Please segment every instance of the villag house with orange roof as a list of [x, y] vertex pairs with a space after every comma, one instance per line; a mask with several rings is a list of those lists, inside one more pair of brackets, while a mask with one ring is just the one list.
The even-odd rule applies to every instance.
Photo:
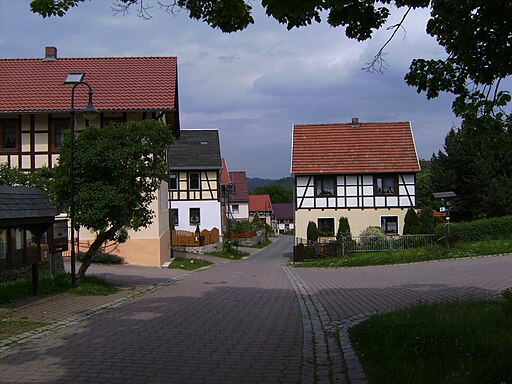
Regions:
[[[92, 88], [94, 106], [101, 114], [94, 124], [104, 126], [111, 122], [125, 122], [155, 119], [166, 123], [177, 138], [180, 133], [178, 100], [177, 57], [119, 57], [97, 58], [59, 58], [55, 47], [46, 47], [44, 57], [24, 59], [0, 59], [0, 162], [30, 172], [44, 166], [54, 168], [58, 159], [65, 131], [70, 129], [71, 86], [64, 83], [69, 73], [85, 73], [84, 79]], [[170, 259], [170, 239], [167, 182], [163, 182], [157, 197], [150, 206], [155, 215], [152, 226], [137, 232], [129, 230], [129, 240], [114, 251], [124, 257], [127, 262], [145, 265], [161, 265]], [[77, 87], [75, 92], [76, 128], [78, 132], [90, 123], [78, 112], [86, 107], [88, 100], [88, 87]], [[80, 243], [84, 245], [96, 235], [82, 228], [79, 235]]]
[[381, 227], [387, 234], [401, 234], [403, 227], [404, 219], [407, 209], [416, 205], [416, 174], [420, 169], [410, 122], [384, 122], [368, 123], [353, 119], [351, 123], [341, 124], [293, 125], [292, 162], [292, 172], [295, 183], [295, 221], [296, 239], [306, 239], [307, 225], [311, 221], [317, 225], [321, 237], [334, 238], [337, 231], [340, 217], [347, 217], [353, 235], [358, 235], [369, 226]]

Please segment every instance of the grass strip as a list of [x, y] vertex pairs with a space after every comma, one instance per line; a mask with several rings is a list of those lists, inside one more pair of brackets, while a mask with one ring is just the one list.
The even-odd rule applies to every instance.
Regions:
[[176, 257], [173, 261], [169, 266], [169, 268], [185, 270], [194, 270], [213, 264], [205, 260], [203, 260], [199, 258], [194, 259], [182, 258]]
[[238, 260], [243, 258], [244, 257], [249, 255], [249, 253], [234, 248], [228, 249], [226, 246], [223, 250], [219, 251], [211, 252], [207, 253], [208, 255], [227, 259]]
[[[86, 276], [78, 282], [76, 289], [73, 290], [71, 284], [71, 275], [68, 273], [57, 273], [53, 280], [49, 273], [44, 272], [40, 276], [40, 293], [43, 294], [66, 292], [72, 293], [78, 295], [108, 295], [119, 291], [119, 289], [102, 278], [97, 276]], [[0, 282], [0, 304], [6, 304], [32, 295], [32, 281], [31, 277], [23, 277], [17, 279]]]
[[312, 260], [302, 264], [296, 264], [295, 267], [301, 267], [306, 268], [310, 267], [321, 268], [358, 267], [363, 266], [395, 264], [421, 262], [454, 258], [461, 258], [488, 255], [512, 253], [512, 239], [504, 240], [488, 240], [460, 243], [449, 249], [440, 245], [435, 245], [426, 247], [377, 252], [354, 253], [344, 258], [339, 257], [321, 258]]
[[421, 305], [412, 308], [373, 317], [349, 331], [350, 338], [371, 384], [402, 383], [512, 383], [512, 306], [503, 300], [473, 301], [447, 304]]

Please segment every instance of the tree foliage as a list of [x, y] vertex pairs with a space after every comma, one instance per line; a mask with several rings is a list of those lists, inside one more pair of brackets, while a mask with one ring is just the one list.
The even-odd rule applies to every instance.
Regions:
[[348, 218], [344, 217], [340, 217], [339, 219], [338, 228], [336, 236], [336, 241], [341, 243], [342, 242], [344, 237], [351, 237], [351, 229], [349, 223]]
[[293, 191], [287, 189], [277, 184], [269, 184], [271, 185], [261, 186], [254, 189], [253, 194], [260, 195], [269, 194], [272, 203], [293, 203]]
[[512, 214], [512, 200], [511, 196], [512, 178], [512, 121], [505, 122], [488, 117], [484, 120], [472, 121], [478, 125], [472, 125], [466, 120], [460, 129], [453, 128], [445, 138], [444, 151], [432, 157], [432, 187], [435, 192], [448, 191], [454, 191], [458, 197], [458, 203], [452, 216], [459, 219], [468, 220], [489, 216], [500, 216]]
[[317, 241], [319, 237], [319, 232], [316, 223], [312, 221], [310, 221], [308, 222], [307, 231], [307, 240], [310, 241]]
[[55, 193], [53, 179], [53, 171], [47, 167], [40, 168], [31, 173], [24, 172], [18, 168], [12, 168], [6, 163], [2, 163], [0, 166], [0, 185], [5, 185], [25, 187], [35, 187], [40, 188], [52, 204], [56, 203]]
[[414, 208], [413, 209], [412, 207], [408, 209], [404, 219], [404, 223], [403, 232], [404, 235], [417, 234], [421, 233], [421, 230], [419, 218]]
[[[344, 27], [346, 37], [362, 41], [371, 38], [373, 33], [384, 25], [393, 11], [400, 12], [405, 11], [402, 21], [388, 28], [393, 30], [391, 38], [402, 25], [410, 11], [419, 8], [428, 8], [431, 14], [425, 29], [446, 51], [447, 57], [443, 59], [417, 58], [413, 60], [405, 79], [408, 84], [415, 87], [417, 91], [426, 93], [427, 98], [435, 98], [442, 92], [449, 92], [456, 96], [453, 106], [455, 114], [464, 118], [473, 118], [485, 115], [491, 115], [498, 119], [505, 119], [510, 113], [504, 110], [511, 98], [508, 92], [500, 88], [501, 82], [512, 74], [512, 2], [505, 0], [490, 1], [486, 0], [366, 0], [362, 1], [342, 0], [260, 0], [267, 15], [291, 29], [310, 25], [314, 22], [322, 22], [322, 16], [327, 15], [326, 22], [333, 27]], [[171, 14], [176, 8], [188, 10], [190, 17], [204, 22], [225, 32], [235, 32], [246, 28], [255, 21], [252, 16], [252, 2], [248, 0], [170, 0], [166, 1], [136, 0], [115, 0], [114, 9], [124, 13], [131, 7], [137, 7], [140, 17], [151, 18], [150, 10], [155, 3]], [[69, 10], [86, 0], [32, 0], [30, 5], [32, 11], [45, 17], [65, 15]], [[382, 62], [384, 53], [382, 48], [371, 63], [370, 69]]]
[[157, 121], [147, 120], [140, 122], [133, 122], [126, 124], [111, 124], [104, 128], [92, 126], [80, 132], [75, 141], [74, 172], [75, 191], [74, 196], [70, 196], [69, 182], [70, 156], [69, 137], [65, 140], [55, 172], [55, 187], [57, 201], [68, 208], [72, 197], [75, 201], [76, 213], [76, 224], [96, 232], [96, 238], [84, 256], [83, 263], [78, 273], [78, 278], [82, 278], [90, 263], [92, 257], [103, 243], [112, 240], [122, 242], [126, 239], [126, 227], [137, 230], [151, 224], [154, 213], [149, 207], [162, 181], [166, 179], [167, 172], [166, 149], [173, 139], [169, 127]]

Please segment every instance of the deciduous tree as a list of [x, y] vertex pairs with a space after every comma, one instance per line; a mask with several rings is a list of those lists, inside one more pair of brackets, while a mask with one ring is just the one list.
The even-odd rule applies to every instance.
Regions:
[[103, 128], [92, 126], [78, 133], [75, 142], [74, 171], [75, 191], [74, 196], [70, 196], [69, 184], [70, 172], [70, 161], [69, 140], [65, 140], [55, 172], [55, 185], [57, 201], [66, 206], [74, 199], [76, 210], [76, 224], [96, 232], [96, 237], [83, 257], [83, 261], [77, 275], [79, 279], [84, 276], [93, 256], [105, 241], [115, 241], [122, 242], [126, 240], [126, 229], [130, 228], [136, 231], [151, 224], [155, 214], [149, 207], [168, 172], [166, 155], [167, 147], [173, 140], [170, 129], [164, 124], [153, 120], [146, 120], [141, 122], [132, 122], [125, 124], [111, 124]]

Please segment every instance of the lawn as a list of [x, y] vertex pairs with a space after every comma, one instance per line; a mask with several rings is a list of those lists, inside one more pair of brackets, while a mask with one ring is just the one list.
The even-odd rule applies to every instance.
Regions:
[[[78, 284], [74, 291], [71, 286], [71, 275], [68, 273], [57, 273], [53, 280], [49, 273], [42, 273], [40, 277], [40, 293], [43, 294], [63, 292], [67, 292], [79, 295], [107, 295], [119, 291], [119, 289], [102, 278], [97, 276], [85, 276]], [[0, 304], [9, 303], [32, 295], [32, 283], [31, 276], [8, 281], [0, 282]]]
[[194, 270], [213, 264], [205, 260], [203, 260], [199, 258], [193, 259], [176, 257], [173, 261], [169, 266], [169, 268], [186, 270], [191, 271], [189, 270]]
[[447, 304], [421, 305], [412, 308], [373, 317], [349, 331], [350, 338], [371, 384], [400, 383], [512, 383], [512, 300], [507, 303], [503, 300], [473, 301]]
[[435, 245], [426, 247], [377, 252], [354, 253], [345, 258], [337, 257], [315, 259], [301, 264], [295, 264], [296, 267], [316, 267], [325, 268], [352, 267], [393, 264], [408, 263], [428, 261], [445, 259], [470, 257], [495, 254], [512, 253], [512, 239], [505, 240], [485, 240], [472, 242], [458, 243], [453, 247], [448, 249], [440, 245]]
[[233, 247], [229, 248], [225, 246], [223, 250], [219, 251], [211, 252], [208, 253], [208, 255], [227, 259], [238, 260], [249, 255], [249, 253], [247, 252], [241, 251]]

